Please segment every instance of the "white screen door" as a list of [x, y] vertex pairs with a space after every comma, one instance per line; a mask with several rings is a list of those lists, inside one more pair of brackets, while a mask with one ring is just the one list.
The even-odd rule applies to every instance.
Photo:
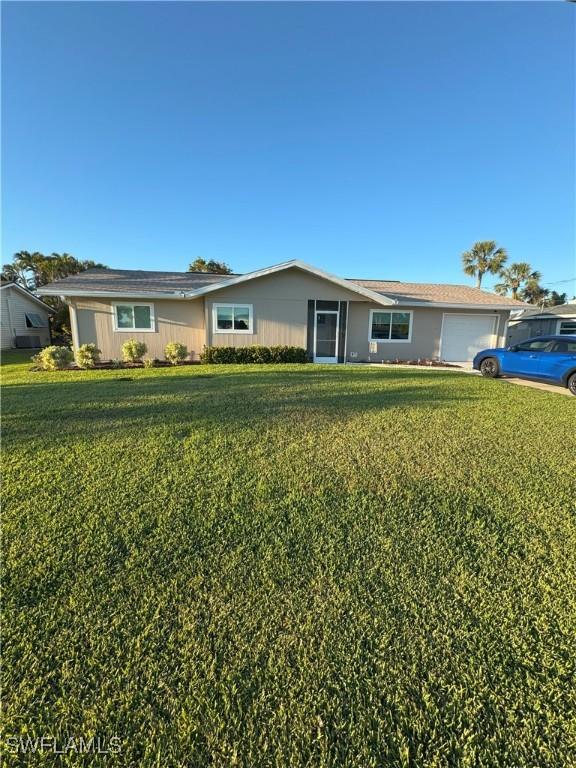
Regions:
[[323, 363], [337, 363], [338, 316], [338, 311], [316, 311], [315, 316], [315, 332], [314, 355], [314, 362]]

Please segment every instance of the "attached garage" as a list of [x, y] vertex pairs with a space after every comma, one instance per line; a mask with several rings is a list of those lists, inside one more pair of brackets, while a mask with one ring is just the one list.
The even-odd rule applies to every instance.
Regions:
[[493, 314], [468, 314], [446, 313], [443, 317], [441, 334], [440, 355], [441, 360], [448, 362], [464, 362], [471, 361], [479, 350], [497, 345], [497, 328], [498, 316]]

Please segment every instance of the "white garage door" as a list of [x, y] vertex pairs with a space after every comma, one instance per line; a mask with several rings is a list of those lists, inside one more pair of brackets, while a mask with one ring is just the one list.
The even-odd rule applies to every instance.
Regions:
[[460, 362], [471, 361], [477, 352], [485, 348], [495, 346], [496, 342], [495, 333], [497, 316], [490, 315], [445, 314], [442, 327], [441, 348], [440, 358], [447, 362]]

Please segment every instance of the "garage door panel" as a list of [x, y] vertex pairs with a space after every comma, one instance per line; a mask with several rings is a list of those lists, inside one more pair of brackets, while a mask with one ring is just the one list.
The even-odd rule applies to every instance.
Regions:
[[491, 315], [445, 314], [442, 328], [441, 351], [441, 359], [447, 362], [460, 362], [471, 361], [477, 352], [485, 348], [494, 346], [495, 341], [494, 337], [496, 317]]

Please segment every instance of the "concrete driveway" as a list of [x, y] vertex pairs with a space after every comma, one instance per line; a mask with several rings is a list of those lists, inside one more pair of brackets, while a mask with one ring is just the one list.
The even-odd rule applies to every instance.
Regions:
[[502, 378], [501, 381], [512, 384], [524, 386], [554, 393], [570, 397], [574, 397], [567, 388], [542, 382], [528, 380], [516, 378]]

